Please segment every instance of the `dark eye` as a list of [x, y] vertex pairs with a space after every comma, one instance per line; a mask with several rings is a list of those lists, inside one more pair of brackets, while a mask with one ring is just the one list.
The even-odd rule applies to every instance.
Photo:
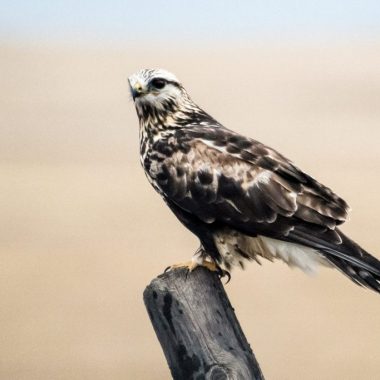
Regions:
[[166, 83], [164, 79], [159, 78], [155, 78], [150, 82], [151, 84], [151, 85], [157, 89], [161, 89], [165, 87]]

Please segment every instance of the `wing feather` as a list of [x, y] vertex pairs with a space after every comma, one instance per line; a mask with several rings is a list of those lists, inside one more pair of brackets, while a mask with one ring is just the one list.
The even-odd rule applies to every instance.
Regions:
[[180, 145], [187, 145], [187, 149], [181, 149], [166, 157], [161, 166], [161, 171], [156, 173], [157, 183], [165, 197], [177, 206], [208, 224], [221, 223], [232, 227], [250, 235], [260, 234], [281, 239], [295, 239], [293, 232], [301, 226], [314, 231], [312, 226], [318, 227], [327, 240], [339, 244], [340, 235], [334, 232], [336, 225], [343, 223], [347, 216], [348, 204], [330, 190], [300, 170], [282, 155], [260, 143], [223, 128], [201, 127], [189, 128], [186, 133], [181, 130]]

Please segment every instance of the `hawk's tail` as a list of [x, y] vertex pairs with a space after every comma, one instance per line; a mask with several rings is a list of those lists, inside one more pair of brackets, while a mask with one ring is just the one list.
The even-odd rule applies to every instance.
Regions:
[[[368, 269], [364, 268], [360, 265], [353, 264], [349, 261], [332, 256], [326, 258], [338, 269], [347, 276], [354, 282], [359, 285], [369, 288], [379, 293], [380, 293], [380, 277], [379, 270], [375, 268]], [[366, 254], [372, 259], [374, 259], [372, 255]], [[377, 265], [380, 269], [380, 263], [378, 260]]]
[[[314, 248], [321, 252], [326, 259], [334, 266], [354, 282], [359, 285], [369, 288], [380, 293], [380, 261], [376, 258], [367, 252], [357, 244], [345, 235], [337, 228], [334, 232], [335, 237], [334, 241], [330, 238], [329, 234], [321, 233], [306, 234], [296, 229], [292, 232], [292, 236], [297, 242]], [[339, 242], [335, 241], [338, 236]]]

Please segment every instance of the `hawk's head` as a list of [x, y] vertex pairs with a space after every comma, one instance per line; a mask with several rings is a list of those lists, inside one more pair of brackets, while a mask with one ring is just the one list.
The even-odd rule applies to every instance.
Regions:
[[210, 123], [215, 125], [217, 123], [214, 119], [195, 104], [191, 99], [182, 85], [178, 80], [174, 74], [162, 69], [142, 69], [128, 78], [132, 96], [135, 104], [140, 123], [147, 128], [165, 129], [167, 127], [183, 126], [188, 124], [192, 124], [195, 120], [199, 123]]
[[133, 99], [137, 109], [143, 111], [144, 109], [149, 110], [163, 111], [177, 107], [182, 103], [184, 99], [188, 99], [187, 93], [176, 77], [171, 73], [162, 69], [142, 69], [128, 78]]

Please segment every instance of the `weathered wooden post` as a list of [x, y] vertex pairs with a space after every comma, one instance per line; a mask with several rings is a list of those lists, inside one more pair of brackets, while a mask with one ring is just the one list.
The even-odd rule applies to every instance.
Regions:
[[245, 337], [218, 276], [203, 268], [198, 268], [189, 275], [186, 269], [178, 269], [167, 272], [154, 279], [144, 292], [144, 301], [152, 323], [165, 355], [174, 380], [211, 380], [237, 380], [264, 379], [257, 361]]

